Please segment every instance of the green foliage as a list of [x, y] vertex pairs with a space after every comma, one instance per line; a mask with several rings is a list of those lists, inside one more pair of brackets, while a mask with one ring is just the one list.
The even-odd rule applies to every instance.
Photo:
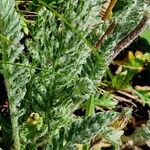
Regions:
[[133, 141], [136, 145], [137, 144], [140, 142], [140, 143], [150, 139], [150, 121], [148, 121], [146, 125], [143, 127], [137, 128], [134, 132], [130, 137]]
[[110, 95], [108, 94], [110, 93], [104, 93], [106, 94], [102, 94], [104, 95], [102, 96], [97, 95], [94, 99], [94, 102], [96, 106], [103, 108], [110, 108], [108, 109], [114, 108], [117, 104], [119, 102], [112, 100], [112, 96]]
[[[79, 143], [82, 144], [89, 142], [89, 139], [93, 137], [95, 134], [99, 134], [112, 142], [117, 143], [115, 144], [120, 144], [120, 137], [123, 133], [123, 131], [114, 129], [109, 127], [110, 122], [113, 122], [111, 121], [117, 118], [115, 117], [119, 117], [119, 115], [118, 113], [110, 112], [104, 112], [95, 115], [84, 120], [79, 120], [75, 122], [73, 122], [69, 128], [65, 128], [67, 129], [61, 128], [58, 135], [53, 138], [52, 143], [49, 148], [53, 150], [58, 149], [62, 149], [67, 150], [72, 149], [76, 149], [76, 147], [75, 145]], [[115, 139], [114, 137], [115, 135]], [[59, 144], [60, 143], [62, 144]]]
[[94, 105], [95, 101], [94, 96], [93, 94], [90, 99], [87, 101], [86, 106], [86, 115], [85, 116], [86, 118], [93, 115], [94, 113], [94, 107], [95, 103]]
[[141, 32], [143, 33], [139, 36], [146, 39], [149, 43], [150, 45], [150, 29], [148, 28], [143, 31], [145, 32]]
[[[29, 117], [27, 119], [23, 124], [20, 130], [22, 131], [20, 131], [21, 135], [20, 133], [20, 137], [22, 144], [22, 148], [26, 149], [26, 147], [32, 147], [36, 148], [36, 147], [40, 146], [41, 141], [39, 139], [46, 134], [48, 129], [47, 125], [45, 125], [44, 126], [42, 117], [40, 117], [38, 113], [31, 113]], [[38, 144], [38, 145], [36, 144], [37, 142]]]
[[[67, 1], [59, 0], [54, 3], [47, 4], [48, 1], [35, 0], [29, 7], [34, 6], [38, 12], [35, 21], [35, 25], [31, 24], [27, 24], [25, 19], [16, 10], [14, 0], [0, 0], [0, 54], [2, 55], [0, 67], [4, 76], [8, 95], [9, 107], [12, 130], [12, 136], [15, 150], [26, 149], [36, 149], [42, 146], [43, 149], [75, 149], [76, 144], [84, 143], [89, 143], [92, 137], [98, 134], [112, 143], [120, 145], [120, 137], [124, 132], [109, 126], [110, 122], [120, 115], [122, 115], [113, 111], [101, 113], [91, 116], [86, 119], [79, 119], [73, 115], [74, 108], [80, 104], [91, 98], [91, 96], [98, 92], [97, 88], [109, 64], [113, 58], [111, 57], [114, 53], [113, 48], [128, 34], [135, 28], [142, 18], [147, 4], [147, 0], [135, 0], [129, 3], [126, 3], [124, 8], [120, 8], [116, 11], [111, 19], [104, 22], [99, 16], [100, 9], [105, 0], [71, 0]], [[94, 46], [99, 38], [106, 30], [112, 21], [115, 21], [115, 27], [113, 33], [109, 35], [97, 50]], [[35, 124], [27, 119], [34, 112], [39, 113], [39, 123]], [[31, 35], [27, 38], [23, 33]], [[89, 110], [88, 115], [92, 115], [92, 111]], [[1, 121], [1, 126], [3, 131], [4, 126]], [[88, 109], [95, 106], [87, 106]]]
[[150, 94], [150, 89], [146, 89], [146, 87], [142, 88], [144, 89], [132, 89], [131, 87], [131, 89], [134, 93], [135, 94], [142, 100], [143, 105], [147, 104], [150, 105], [150, 97], [149, 92]]
[[[143, 54], [142, 52], [138, 51], [135, 52], [135, 55], [131, 50], [130, 52], [129, 50], [128, 55], [124, 61], [121, 61], [124, 63], [119, 65], [118, 64], [118, 69], [116, 71], [114, 76], [109, 69], [108, 71], [107, 69], [107, 73], [110, 79], [111, 79], [111, 83], [110, 83], [113, 88], [118, 89], [122, 89], [126, 88], [130, 86], [130, 82], [134, 76], [140, 72], [140, 71], [144, 70], [144, 68], [150, 61], [150, 54], [148, 53]], [[119, 64], [119, 62], [117, 63]]]
[[[23, 50], [24, 46], [20, 44], [20, 40], [23, 38], [23, 34], [21, 31], [21, 27], [19, 17], [14, 8], [15, 4], [13, 0], [2, 0], [0, 3], [1, 16], [0, 17], [0, 31], [1, 37], [3, 37], [0, 42], [0, 51], [2, 55], [2, 61], [7, 63], [8, 62], [12, 64], [16, 63], [17, 62], [22, 62], [22, 65], [28, 65], [28, 60], [24, 58]], [[18, 108], [20, 107], [22, 100], [23, 100], [27, 90], [26, 89], [26, 85], [30, 80], [30, 78], [32, 73], [32, 69], [31, 69], [24, 67], [13, 65], [4, 64], [2, 65], [3, 69], [2, 73], [4, 74], [7, 90], [9, 102], [9, 106], [11, 118], [12, 126], [12, 131], [16, 149], [20, 149], [19, 137], [18, 122], [18, 118], [22, 112], [22, 107], [19, 111]]]

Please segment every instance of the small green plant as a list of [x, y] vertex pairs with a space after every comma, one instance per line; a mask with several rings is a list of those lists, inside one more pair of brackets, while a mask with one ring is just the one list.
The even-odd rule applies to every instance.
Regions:
[[[90, 141], [97, 135], [102, 138], [106, 139], [109, 143], [118, 148], [121, 144], [121, 137], [123, 133], [122, 127], [119, 125], [130, 118], [125, 112], [116, 112], [112, 110], [104, 112], [94, 113], [94, 96], [99, 92], [98, 87], [109, 65], [115, 56], [134, 40], [147, 24], [150, 17], [147, 10], [148, 0], [135, 0], [124, 3], [124, 7], [120, 7], [121, 0], [116, 3], [112, 17], [108, 17], [104, 21], [99, 15], [100, 11], [104, 5], [105, 0], [76, 0], [62, 1], [64, 0], [52, 1], [36, 0], [28, 2], [28, 12], [19, 10], [18, 1], [10, 0], [0, 0], [0, 73], [4, 76], [9, 106], [9, 113], [7, 114], [10, 120], [6, 122], [5, 116], [0, 113], [0, 129], [3, 133], [7, 133], [8, 137], [3, 134], [0, 141], [0, 146], [5, 150], [5, 143], [10, 142], [9, 149], [13, 149], [17, 150], [26, 149], [34, 150], [38, 149], [57, 150], [70, 150], [77, 149], [77, 144], [86, 144], [90, 145]], [[74, 115], [75, 109], [86, 102], [86, 117], [78, 117]], [[112, 23], [113, 25], [109, 33], [105, 33]], [[102, 41], [96, 45], [102, 35], [105, 35]], [[106, 13], [113, 11], [109, 4], [109, 8]], [[114, 6], [115, 2], [110, 4]], [[34, 8], [37, 11], [33, 12]], [[118, 122], [115, 125], [114, 121]]]
[[149, 63], [150, 59], [150, 54], [148, 53], [143, 54], [142, 52], [138, 51], [136, 51], [134, 55], [132, 51], [129, 51], [128, 54], [126, 62], [125, 59], [123, 63], [124, 64], [119, 65], [118, 69], [116, 71], [114, 76], [109, 69], [107, 72], [107, 73], [109, 77], [111, 80], [111, 86], [116, 89], [121, 89], [126, 88], [128, 87], [130, 82], [135, 75], [139, 72], [143, 70], [144, 70], [144, 66]]

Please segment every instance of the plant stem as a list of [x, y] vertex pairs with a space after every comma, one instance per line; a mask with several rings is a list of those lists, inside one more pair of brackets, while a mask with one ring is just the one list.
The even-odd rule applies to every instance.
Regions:
[[[14, 146], [15, 150], [20, 150], [20, 146], [19, 131], [18, 118], [17, 113], [18, 115], [18, 110], [17, 110], [15, 101], [10, 94], [11, 92], [12, 94], [11, 88], [12, 90], [12, 86], [9, 80], [10, 79], [8, 71], [9, 67], [7, 64], [3, 64], [3, 70], [4, 70], [3, 72], [5, 80], [7, 92], [8, 94], [9, 108], [11, 121], [12, 127], [12, 135], [14, 142]], [[4, 50], [3, 52], [2, 50], [3, 60], [8, 60], [7, 55]], [[5, 49], [4, 47], [3, 49]]]
[[137, 26], [126, 36], [114, 47], [108, 61], [109, 63], [107, 64], [110, 64], [115, 57], [123, 50], [131, 44], [139, 35], [145, 28], [147, 26], [150, 19], [150, 17], [145, 15]]
[[113, 30], [115, 26], [115, 21], [113, 21], [109, 26], [105, 32], [102, 37], [99, 38], [95, 45], [96, 46], [94, 47], [98, 49], [99, 47], [102, 43], [106, 36], [110, 34]]
[[15, 150], [20, 150], [21, 148], [20, 144], [19, 131], [18, 116], [17, 115], [18, 111], [15, 105], [15, 103], [13, 103], [13, 100], [9, 100], [9, 108], [11, 120], [12, 127], [12, 131], [14, 143]]
[[27, 68], [40, 70], [41, 71], [50, 72], [51, 66], [47, 69], [42, 68], [38, 68], [35, 66], [22, 64], [20, 63], [13, 63], [5, 61], [0, 61], [0, 64], [6, 64], [15, 66], [20, 67]]

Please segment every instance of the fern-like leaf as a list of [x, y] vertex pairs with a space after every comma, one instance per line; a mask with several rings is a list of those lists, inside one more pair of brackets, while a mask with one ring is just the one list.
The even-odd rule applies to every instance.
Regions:
[[[18, 119], [21, 112], [21, 110], [19, 110], [19, 108], [24, 97], [26, 93], [26, 85], [29, 81], [30, 77], [30, 72], [32, 72], [32, 70], [21, 66], [17, 66], [14, 64], [21, 61], [23, 65], [27, 65], [28, 64], [28, 60], [23, 56], [22, 57], [23, 51], [24, 46], [20, 44], [20, 40], [22, 39], [23, 35], [21, 31], [20, 19], [14, 8], [15, 6], [14, 0], [1, 0], [0, 3], [0, 11], [1, 9], [0, 16], [0, 32], [2, 39], [1, 37], [0, 45], [2, 57], [2, 61], [0, 61], [5, 63], [1, 64], [3, 68], [2, 72], [4, 76], [8, 95], [9, 107], [12, 126], [12, 130], [15, 148], [19, 150], [20, 149], [19, 134], [19, 128]], [[11, 65], [7, 64], [7, 62], [11, 64], [13, 65]]]
[[[24, 149], [27, 149], [29, 143], [35, 149], [37, 146], [38, 140], [48, 141], [47, 145], [49, 149], [60, 149], [61, 147], [65, 149], [73, 149], [75, 144], [80, 142], [84, 143], [90, 140], [90, 136], [98, 133], [103, 137], [115, 143], [119, 143], [118, 140], [123, 131], [117, 131], [108, 125], [110, 121], [110, 118], [113, 119], [116, 113], [104, 113], [79, 121], [74, 117], [73, 112], [76, 106], [89, 99], [91, 95], [97, 92], [97, 88], [109, 64], [112, 60], [114, 55], [114, 49], [140, 22], [144, 15], [147, 0], [134, 0], [126, 3], [126, 7], [114, 12], [113, 18], [104, 22], [99, 16], [100, 9], [105, 1], [106, 0], [71, 0], [63, 1], [59, 0], [55, 3], [55, 7], [46, 3], [46, 1], [36, 0], [32, 3], [38, 4], [39, 10], [37, 15], [37, 19], [34, 25], [29, 26], [29, 33], [31, 38], [25, 38], [25, 44], [24, 46], [24, 41], [21, 45], [23, 35], [21, 31], [22, 27], [20, 17], [15, 10], [15, 0], [0, 0], [0, 35], [1, 39], [0, 44], [0, 52], [2, 56], [1, 67], [1, 71], [4, 76], [8, 95], [9, 107], [11, 119], [14, 144], [16, 150], [20, 150], [20, 139], [19, 135], [25, 135], [25, 141], [21, 140]], [[23, 121], [27, 115], [33, 112], [38, 112], [42, 118], [45, 130], [41, 126], [41, 130], [34, 130], [36, 133], [29, 132], [25, 134], [28, 125]], [[107, 30], [113, 21], [115, 25], [113, 32], [105, 36], [105, 40], [101, 43], [100, 47], [95, 48], [95, 45], [98, 40]], [[117, 137], [113, 139], [113, 133]], [[21, 113], [22, 113], [26, 112], [23, 117]], [[60, 134], [64, 138], [60, 139]], [[26, 50], [27, 51], [23, 51], [25, 46]], [[37, 134], [37, 138], [33, 137]], [[35, 135], [29, 135], [32, 133]], [[31, 144], [33, 139], [33, 145]]]
[[108, 140], [113, 143], [120, 144], [120, 137], [123, 133], [123, 131], [110, 128], [108, 126], [112, 120], [113, 120], [120, 115], [119, 114], [114, 112], [109, 112], [105, 113], [101, 113], [94, 115], [96, 116], [88, 117], [88, 118], [84, 120], [80, 120], [72, 123], [70, 127], [66, 128], [61, 128], [58, 135], [56, 135], [53, 139], [49, 149], [56, 150], [56, 149], [60, 150], [65, 149], [63, 150], [77, 149], [76, 144], [84, 144], [90, 141], [94, 135], [99, 134], [102, 136], [100, 137], [104, 137]]

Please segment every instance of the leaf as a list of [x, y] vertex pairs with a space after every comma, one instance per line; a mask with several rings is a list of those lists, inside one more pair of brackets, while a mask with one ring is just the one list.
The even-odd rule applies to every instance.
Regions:
[[[4, 38], [0, 40], [0, 50], [2, 57], [2, 62], [4, 62], [4, 64], [2, 64], [3, 69], [2, 72], [4, 76], [5, 80], [8, 98], [10, 115], [12, 126], [12, 135], [14, 142], [14, 147], [19, 150], [20, 148], [19, 128], [18, 119], [21, 112], [21, 108], [20, 107], [22, 100], [23, 100], [27, 90], [26, 88], [26, 84], [30, 81], [30, 77], [34, 70], [21, 66], [25, 66], [29, 64], [28, 60], [24, 57], [23, 51], [24, 47], [20, 42], [23, 37], [23, 35], [21, 31], [22, 29], [19, 16], [15, 10], [15, 4], [14, 0], [1, 0], [0, 3], [0, 11], [1, 9], [0, 18], [0, 33]], [[20, 66], [15, 65], [16, 62], [20, 62]], [[8, 64], [6, 63], [9, 62]]]
[[87, 101], [86, 106], [86, 115], [85, 116], [86, 118], [93, 115], [94, 113], [94, 107], [95, 103], [94, 96], [93, 94], [90, 99]]
[[115, 107], [116, 106], [118, 102], [113, 100], [111, 95], [110, 95], [107, 93], [105, 94], [101, 97], [100, 98], [98, 97], [94, 99], [94, 101], [95, 105], [103, 108], [110, 108], [110, 109]]
[[150, 45], [150, 29], [146, 28], [148, 29], [146, 29], [141, 33], [140, 37], [141, 37], [147, 40]]
[[136, 143], [137, 145], [145, 141], [150, 139], [150, 121], [148, 121], [147, 124], [142, 127], [137, 128], [134, 132], [130, 137], [133, 141], [135, 145]]
[[[144, 12], [147, 5], [147, 0], [136, 0], [126, 3], [124, 7], [115, 12], [110, 20], [103, 22], [99, 15], [100, 9], [105, 0], [69, 0], [65, 1], [59, 0], [48, 4], [48, 1], [34, 0], [32, 5], [37, 11], [37, 17], [34, 25], [30, 24], [28, 27], [30, 37], [24, 36], [22, 32], [23, 28], [20, 16], [16, 11], [14, 0], [0, 0], [0, 35], [1, 39], [0, 44], [0, 49], [2, 69], [6, 83], [9, 103], [9, 109], [11, 117], [12, 135], [12, 139], [14, 142], [15, 150], [24, 149], [35, 149], [41, 146], [46, 149], [69, 149], [73, 149], [76, 144], [85, 143], [90, 141], [91, 136], [98, 133], [103, 137], [114, 143], [120, 144], [120, 136], [124, 133], [120, 130], [114, 129], [108, 126], [111, 120], [115, 119], [116, 113], [106, 113], [87, 118], [86, 120], [78, 120], [73, 114], [73, 108], [89, 99], [93, 95], [97, 92], [97, 87], [101, 81], [109, 65], [113, 58], [114, 50], [115, 46], [127, 36], [138, 25], [143, 17]], [[37, 112], [43, 119], [43, 128], [37, 132], [37, 127], [32, 130], [24, 124], [24, 120], [33, 112]], [[115, 19], [115, 28], [105, 39], [100, 48], [94, 48], [96, 42], [106, 30]], [[20, 141], [22, 142], [20, 146]]]
[[131, 88], [131, 89], [134, 93], [136, 95], [140, 98], [144, 106], [146, 104], [150, 105], [150, 91], [149, 87], [145, 86], [143, 87], [137, 86], [136, 89]]
[[[123, 131], [119, 130], [114, 130], [108, 127], [108, 126], [112, 120], [113, 120], [120, 114], [118, 114], [114, 112], [103, 112], [105, 113], [100, 113], [88, 118], [84, 120], [80, 120], [72, 123], [70, 127], [60, 129], [61, 132], [63, 129], [64, 136], [63, 134], [64, 139], [60, 138], [63, 136], [57, 135], [54, 137], [50, 146], [50, 149], [65, 149], [67, 150], [72, 149], [76, 149], [76, 144], [84, 144], [88, 142], [90, 142], [90, 140], [94, 135], [99, 134], [103, 137], [104, 137], [111, 142], [118, 144], [120, 144], [120, 137], [123, 133]], [[58, 141], [61, 140], [61, 143], [65, 143], [59, 147], [61, 145], [56, 141]]]

